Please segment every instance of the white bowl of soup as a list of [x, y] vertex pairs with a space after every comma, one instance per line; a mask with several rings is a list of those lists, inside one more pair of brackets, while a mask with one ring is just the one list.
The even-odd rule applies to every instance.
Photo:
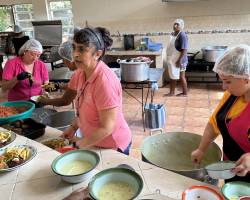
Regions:
[[89, 183], [88, 187], [89, 189], [89, 194], [93, 199], [104, 200], [117, 200], [115, 199], [124, 200], [133, 199], [137, 197], [140, 193], [143, 187], [143, 181], [139, 174], [132, 170], [124, 168], [120, 168], [118, 167], [116, 168], [110, 168], [102, 171], [97, 174], [93, 177]]
[[51, 166], [54, 173], [61, 176], [62, 180], [63, 180], [70, 183], [79, 183], [84, 181], [91, 177], [94, 173], [94, 170], [99, 163], [100, 159], [98, 154], [92, 151], [88, 150], [74, 150], [63, 154], [59, 156], [53, 161]]

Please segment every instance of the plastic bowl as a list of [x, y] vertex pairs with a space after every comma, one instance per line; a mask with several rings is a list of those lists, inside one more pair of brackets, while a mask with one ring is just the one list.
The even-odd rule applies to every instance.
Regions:
[[[78, 183], [82, 182], [86, 180], [92, 176], [94, 172], [94, 170], [99, 163], [100, 161], [99, 155], [96, 153], [92, 151], [88, 150], [74, 150], [67, 152], [59, 156], [53, 161], [51, 166], [54, 173], [55, 173], [61, 177], [65, 182], [74, 183]], [[85, 172], [73, 175], [66, 175], [62, 172], [62, 168], [67, 164], [72, 162], [73, 161], [77, 161], [75, 160], [87, 161], [91, 163], [92, 164], [92, 168], [89, 170]]]
[[211, 178], [218, 179], [228, 179], [233, 178], [236, 174], [231, 170], [235, 167], [235, 163], [230, 161], [220, 161], [222, 162], [217, 162], [206, 166], [205, 169], [206, 169], [208, 174]]
[[231, 199], [239, 199], [241, 197], [245, 196], [249, 196], [250, 194], [250, 183], [238, 181], [232, 181], [234, 182], [230, 182], [223, 185], [222, 190], [221, 188], [222, 193], [226, 199], [230, 200]]
[[217, 191], [212, 188], [208, 186], [202, 186], [196, 185], [198, 186], [192, 186], [183, 192], [182, 196], [182, 200], [224, 200], [223, 196]]
[[143, 181], [139, 174], [138, 175], [135, 171], [125, 168], [118, 167], [116, 168], [110, 168], [102, 171], [97, 174], [93, 177], [89, 183], [88, 187], [90, 196], [94, 199], [98, 199], [98, 195], [101, 188], [106, 184], [112, 182], [124, 182], [128, 184], [134, 189], [134, 193], [132, 197], [129, 199], [133, 199], [135, 198], [139, 195], [142, 190], [143, 186]]
[[0, 125], [7, 124], [11, 122], [12, 122], [23, 119], [29, 118], [32, 114], [32, 113], [35, 108], [35, 104], [32, 103], [28, 101], [14, 101], [10, 102], [1, 102], [0, 105], [3, 106], [9, 106], [22, 107], [24, 106], [29, 108], [25, 111], [21, 113], [7, 117], [0, 117]]

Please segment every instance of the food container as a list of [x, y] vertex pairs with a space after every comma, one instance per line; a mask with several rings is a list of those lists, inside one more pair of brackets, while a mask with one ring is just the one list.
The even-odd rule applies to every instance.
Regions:
[[209, 147], [205, 154], [200, 166], [195, 166], [191, 159], [191, 152], [197, 148], [200, 142], [202, 136], [195, 134], [187, 132], [168, 132], [165, 134], [154, 134], [156, 135], [146, 137], [143, 141], [141, 146], [142, 160], [148, 162], [157, 166], [194, 179], [216, 185], [218, 181], [207, 176], [207, 171], [203, 168], [208, 165], [221, 160], [222, 153], [220, 149], [216, 143], [212, 143]]
[[241, 197], [248, 196], [249, 198], [250, 192], [250, 183], [238, 181], [232, 181], [234, 182], [229, 182], [223, 185], [222, 189], [221, 190], [222, 193], [226, 199], [227, 200], [237, 200]]
[[[130, 194], [130, 197], [126, 198], [123, 195], [124, 199], [133, 199], [137, 197], [140, 193], [142, 191], [143, 185], [143, 181], [139, 174], [138, 174], [134, 171], [130, 169], [121, 167], [117, 167], [115, 168], [110, 168], [102, 171], [95, 175], [91, 180], [88, 185], [89, 191], [90, 196], [94, 199], [99, 199], [99, 193], [102, 188], [108, 184], [114, 183], [124, 183], [126, 184], [133, 189]], [[112, 189], [106, 191], [110, 192], [117, 192], [117, 190]], [[121, 191], [124, 192], [125, 188], [121, 187]], [[118, 198], [116, 199], [120, 199], [122, 198]], [[117, 195], [117, 194], [118, 193], [114, 194]]]
[[21, 163], [15, 166], [2, 169], [0, 169], [0, 172], [4, 172], [13, 171], [24, 165], [30, 161], [36, 156], [37, 152], [36, 148], [30, 145], [16, 145], [18, 146], [13, 146], [5, 148], [0, 150], [0, 154], [2, 157], [5, 153], [7, 149], [16, 148], [25, 148], [29, 149], [29, 154], [27, 158], [28, 159], [26, 159]]
[[208, 174], [211, 178], [218, 179], [228, 179], [233, 178], [236, 174], [233, 172], [232, 171], [235, 166], [235, 162], [227, 161], [222, 161], [214, 163], [213, 163], [205, 167], [206, 171], [207, 169]]
[[10, 130], [17, 133], [17, 134], [22, 135], [30, 139], [36, 139], [44, 135], [45, 134], [45, 130], [46, 126], [45, 125], [35, 121], [36, 120], [30, 119], [32, 118], [28, 118], [23, 120], [18, 120], [9, 124], [5, 125], [2, 125], [2, 127], [8, 130]]
[[[92, 151], [88, 150], [74, 150], [63, 154], [59, 156], [53, 161], [51, 166], [54, 173], [60, 176], [65, 182], [74, 183], [79, 183], [84, 181], [91, 177], [94, 174], [95, 170], [94, 170], [99, 163], [100, 159], [98, 154]], [[80, 173], [75, 173], [72, 171], [71, 175], [65, 175], [65, 167], [67, 167], [67, 169], [72, 170], [69, 166], [71, 163], [73, 168], [74, 167], [72, 163], [74, 163], [74, 161], [88, 162], [92, 165], [90, 169], [87, 170]]]
[[12, 131], [0, 130], [0, 148], [2, 148], [6, 147], [13, 142], [16, 138], [16, 134]]
[[227, 50], [227, 46], [206, 46], [208, 47], [203, 47], [202, 50], [203, 59], [208, 62], [216, 62], [218, 58], [222, 56], [225, 52]]
[[16, 121], [22, 119], [29, 118], [32, 114], [33, 110], [35, 109], [35, 105], [32, 103], [28, 101], [14, 101], [10, 102], [1, 102], [0, 105], [3, 106], [11, 106], [18, 107], [20, 109], [22, 107], [27, 107], [27, 109], [25, 111], [18, 114], [6, 117], [0, 117], [0, 125], [7, 124], [11, 122]]
[[139, 62], [123, 60], [118, 59], [117, 61], [120, 65], [121, 71], [121, 78], [123, 81], [130, 82], [141, 82], [146, 80], [149, 79], [149, 67], [152, 62], [150, 61], [146, 62], [141, 61]]
[[189, 188], [182, 193], [182, 200], [224, 200], [223, 196], [217, 191], [211, 187], [207, 186], [204, 186], [196, 185]]

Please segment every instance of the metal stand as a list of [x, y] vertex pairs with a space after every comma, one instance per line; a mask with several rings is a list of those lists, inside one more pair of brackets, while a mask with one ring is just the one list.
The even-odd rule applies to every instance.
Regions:
[[[143, 124], [143, 129], [145, 133], [145, 113], [144, 108], [148, 100], [149, 94], [151, 92], [150, 96], [151, 96], [150, 102], [152, 103], [153, 101], [154, 94], [154, 90], [151, 89], [151, 84], [156, 83], [157, 83], [157, 81], [153, 81], [147, 80], [146, 81], [138, 82], [131, 82], [121, 81], [123, 90], [125, 92], [130, 96], [140, 103], [141, 105], [142, 120]], [[128, 91], [125, 89], [140, 89], [141, 91], [141, 101], [136, 97]], [[145, 103], [144, 100], [144, 88], [145, 88], [149, 89], [147, 91]]]

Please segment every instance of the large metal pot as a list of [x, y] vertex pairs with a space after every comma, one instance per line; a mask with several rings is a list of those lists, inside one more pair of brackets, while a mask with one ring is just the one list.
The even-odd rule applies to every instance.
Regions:
[[207, 172], [203, 167], [212, 163], [217, 162], [221, 160], [222, 153], [220, 149], [217, 144], [213, 143], [210, 145], [208, 149], [200, 166], [196, 166], [192, 163], [191, 158], [191, 152], [197, 148], [201, 140], [201, 136], [196, 134], [185, 132], [169, 132], [171, 133], [159, 134], [151, 136], [144, 139], [141, 146], [142, 160], [148, 162], [157, 166], [180, 174], [203, 182], [207, 182], [211, 184], [217, 184], [217, 180], [212, 179], [208, 177]]
[[217, 59], [224, 54], [224, 52], [227, 50], [227, 46], [209, 46], [202, 48], [203, 59], [208, 62], [216, 62]]
[[121, 71], [121, 78], [123, 81], [130, 82], [139, 82], [147, 80], [149, 77], [149, 65], [153, 62], [135, 62], [131, 61], [127, 62], [126, 60], [122, 60], [118, 59], [117, 61], [120, 65]]

